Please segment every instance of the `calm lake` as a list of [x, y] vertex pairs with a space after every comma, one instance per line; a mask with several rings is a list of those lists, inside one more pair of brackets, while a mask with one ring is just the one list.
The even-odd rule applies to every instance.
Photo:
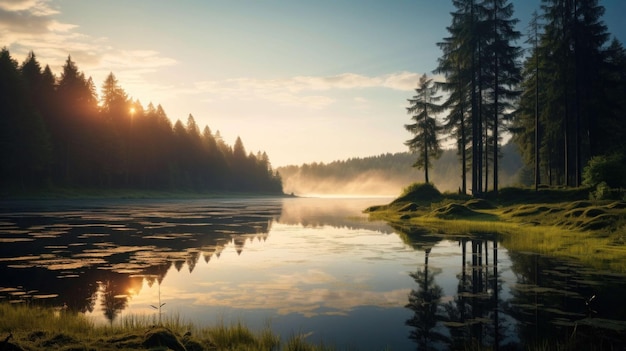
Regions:
[[387, 203], [389, 198], [257, 198], [247, 199], [177, 200], [16, 201], [0, 203], [0, 297], [12, 303], [46, 304], [81, 312], [101, 323], [118, 323], [125, 315], [148, 315], [158, 318], [159, 311], [151, 306], [161, 306], [161, 318], [176, 317], [206, 325], [241, 321], [255, 331], [267, 326], [285, 338], [298, 334], [307, 335], [307, 340], [344, 349], [372, 350], [445, 349], [461, 347], [471, 341], [486, 346], [537, 345], [546, 340], [565, 340], [575, 333], [595, 346], [624, 345], [626, 276], [617, 272], [597, 271], [573, 261], [556, 260], [530, 252], [508, 252], [495, 235], [476, 237], [455, 237], [411, 227], [395, 228], [385, 223], [369, 221], [361, 211], [371, 205]]

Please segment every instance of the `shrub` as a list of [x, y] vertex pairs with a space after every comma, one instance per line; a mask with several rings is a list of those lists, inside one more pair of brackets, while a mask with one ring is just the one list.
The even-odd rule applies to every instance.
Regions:
[[[583, 171], [583, 184], [594, 187], [598, 187], [603, 181], [608, 188], [617, 188], [626, 187], [626, 167], [625, 163], [626, 159], [623, 154], [619, 153], [614, 153], [616, 154], [596, 156], [591, 159]], [[600, 190], [605, 190], [603, 189], [597, 189], [596, 192]]]

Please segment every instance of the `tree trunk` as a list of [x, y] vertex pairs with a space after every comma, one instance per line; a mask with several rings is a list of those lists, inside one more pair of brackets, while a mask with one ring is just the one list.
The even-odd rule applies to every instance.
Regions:
[[[480, 193], [479, 182], [479, 174], [478, 170], [479, 164], [479, 140], [480, 136], [478, 122], [479, 122], [476, 91], [477, 87], [476, 76], [476, 40], [473, 36], [471, 48], [472, 52], [471, 61], [471, 104], [472, 132], [472, 195], [476, 195]], [[472, 26], [473, 28], [474, 16], [474, 5], [472, 2], [471, 9], [471, 14]]]
[[[499, 71], [498, 48], [496, 44], [496, 49], [494, 53], [494, 109], [493, 141], [493, 191], [496, 196], [498, 193], [498, 118], [499, 108], [498, 104], [499, 92]], [[498, 39], [497, 23], [498, 15], [498, 2], [494, 0], [494, 35], [496, 42]]]

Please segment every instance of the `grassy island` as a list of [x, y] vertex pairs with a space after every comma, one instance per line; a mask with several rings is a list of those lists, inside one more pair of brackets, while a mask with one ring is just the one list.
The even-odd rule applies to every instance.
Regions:
[[475, 198], [461, 194], [440, 193], [432, 184], [416, 184], [406, 188], [401, 196], [386, 205], [373, 206], [365, 210], [372, 219], [386, 220], [396, 228], [420, 227], [436, 235], [455, 237], [461, 235], [500, 234], [503, 245], [509, 250], [538, 252], [546, 255], [575, 258], [593, 267], [626, 273], [626, 202], [618, 200], [589, 200], [589, 188], [559, 189], [546, 188], [537, 190], [517, 188], [502, 188], [497, 197], [489, 193], [483, 198]]

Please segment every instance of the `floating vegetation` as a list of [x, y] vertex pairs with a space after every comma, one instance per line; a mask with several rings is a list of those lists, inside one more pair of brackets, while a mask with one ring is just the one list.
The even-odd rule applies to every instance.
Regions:
[[9, 243], [26, 242], [30, 242], [36, 240], [33, 238], [10, 238], [0, 237], [0, 243]]
[[78, 258], [76, 259], [61, 259], [45, 260], [37, 261], [37, 266], [42, 266], [50, 270], [56, 271], [57, 270], [75, 270], [75, 269], [106, 264], [106, 261], [102, 259], [92, 258]]
[[32, 295], [32, 298], [35, 299], [48, 299], [55, 298], [59, 296], [58, 294], [35, 294], [37, 295]]
[[80, 235], [76, 238], [80, 239], [84, 239], [98, 237], [106, 237], [111, 235], [107, 233], [87, 233], [85, 234]]

